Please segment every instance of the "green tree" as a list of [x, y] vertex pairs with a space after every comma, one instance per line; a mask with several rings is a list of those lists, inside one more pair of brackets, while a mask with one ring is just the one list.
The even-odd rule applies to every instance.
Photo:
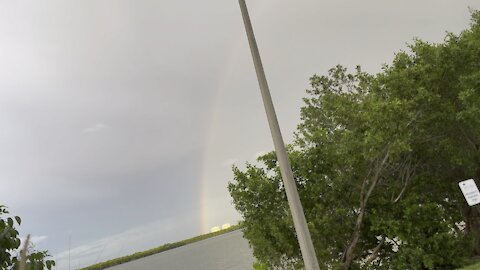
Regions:
[[17, 261], [13, 254], [20, 246], [20, 241], [18, 233], [14, 226], [16, 221], [19, 226], [21, 222], [20, 217], [11, 217], [3, 218], [2, 216], [9, 213], [4, 206], [0, 206], [0, 267], [2, 269], [7, 269], [13, 265]]
[[[384, 66], [382, 72], [374, 76], [363, 72], [358, 68], [352, 75], [340, 66], [330, 69], [328, 76], [313, 76], [305, 105], [301, 110], [302, 121], [298, 127], [295, 141], [289, 148], [290, 160], [320, 263], [327, 267], [343, 269], [371, 268], [376, 269], [454, 269], [461, 264], [465, 254], [480, 254], [480, 228], [478, 211], [466, 206], [457, 186], [458, 181], [470, 178], [480, 179], [480, 12], [472, 12], [472, 27], [458, 35], [448, 34], [444, 43], [434, 44], [417, 40], [410, 47], [410, 52], [399, 52], [390, 66]], [[259, 158], [260, 166], [248, 164], [244, 171], [234, 167], [234, 180], [228, 186], [235, 206], [244, 218], [244, 235], [249, 241], [256, 257], [270, 268], [297, 269], [303, 267], [274, 152]]]
[[[20, 261], [20, 255], [18, 251], [20, 247], [21, 241], [16, 226], [21, 224], [21, 218], [17, 216], [13, 217], [7, 216], [9, 213], [4, 205], [0, 205], [0, 269], [10, 270], [11, 269], [18, 269]], [[45, 251], [35, 251], [32, 245], [25, 259], [26, 261], [26, 266], [28, 270], [36, 270], [51, 269], [55, 264], [54, 260], [48, 260], [49, 254]]]

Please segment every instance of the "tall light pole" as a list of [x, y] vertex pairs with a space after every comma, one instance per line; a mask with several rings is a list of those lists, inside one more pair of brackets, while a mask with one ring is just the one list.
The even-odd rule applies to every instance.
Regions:
[[71, 256], [70, 258], [71, 252], [71, 233], [69, 236], [69, 248], [68, 259], [69, 265], [68, 269], [71, 270], [71, 259], [70, 261]]
[[280, 167], [281, 175], [283, 180], [292, 217], [306, 270], [319, 270], [319, 267], [312, 241], [298, 193], [291, 167], [286, 151], [276, 115], [266, 78], [250, 20], [246, 4], [244, 0], [239, 0], [240, 7], [254, 63], [262, 97], [268, 121], [274, 144], [276, 154]]

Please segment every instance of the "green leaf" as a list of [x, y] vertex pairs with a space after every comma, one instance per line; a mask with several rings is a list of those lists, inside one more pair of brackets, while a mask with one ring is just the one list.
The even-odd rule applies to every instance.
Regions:
[[18, 225], [21, 225], [21, 218], [19, 216], [15, 216], [15, 220], [17, 221]]
[[9, 217], [7, 220], [7, 223], [9, 227], [13, 227], [14, 223], [13, 219]]

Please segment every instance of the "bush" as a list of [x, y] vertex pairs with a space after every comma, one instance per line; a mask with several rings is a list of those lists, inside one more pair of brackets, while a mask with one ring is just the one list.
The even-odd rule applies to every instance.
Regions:
[[[21, 218], [17, 216], [11, 217], [7, 216], [9, 213], [4, 205], [0, 205], [0, 269], [18, 269], [20, 260], [20, 254], [17, 252], [20, 247], [21, 241], [19, 237], [19, 233], [15, 226], [20, 226], [21, 222]], [[55, 261], [46, 258], [50, 257], [47, 251], [37, 251], [33, 249], [33, 246], [27, 247], [29, 250], [25, 259], [27, 269], [43, 270], [44, 268], [50, 269], [55, 265]]]

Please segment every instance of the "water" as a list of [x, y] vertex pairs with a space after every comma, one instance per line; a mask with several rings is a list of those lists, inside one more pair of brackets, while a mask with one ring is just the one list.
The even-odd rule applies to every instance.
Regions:
[[161, 269], [170, 270], [251, 270], [254, 258], [246, 240], [242, 236], [242, 231], [235, 231], [194, 243], [137, 260], [112, 267], [107, 269], [116, 270], [159, 270]]

